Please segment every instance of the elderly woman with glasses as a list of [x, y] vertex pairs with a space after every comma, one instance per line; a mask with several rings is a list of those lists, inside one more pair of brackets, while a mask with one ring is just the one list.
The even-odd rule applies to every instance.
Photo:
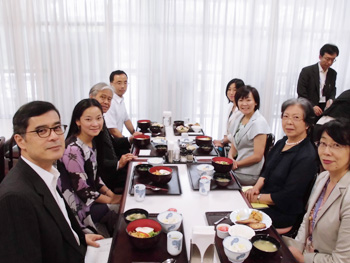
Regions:
[[317, 172], [317, 156], [315, 147], [308, 136], [313, 125], [314, 119], [314, 112], [310, 102], [303, 98], [291, 99], [284, 102], [281, 107], [282, 127], [286, 136], [277, 142], [268, 154], [264, 169], [253, 188], [244, 193], [250, 202], [266, 204], [270, 207], [262, 210], [271, 217], [273, 224], [277, 229], [279, 233], [284, 233], [288, 232], [305, 211], [307, 196], [311, 187]]
[[304, 217], [302, 224], [295, 239], [285, 238], [290, 250], [298, 262], [335, 262], [342, 263], [349, 262], [350, 256], [350, 123], [345, 120], [333, 120], [323, 125], [321, 129], [321, 134], [318, 145], [318, 154], [323, 167], [326, 171], [319, 175], [315, 184], [312, 194], [309, 199], [307, 212]]

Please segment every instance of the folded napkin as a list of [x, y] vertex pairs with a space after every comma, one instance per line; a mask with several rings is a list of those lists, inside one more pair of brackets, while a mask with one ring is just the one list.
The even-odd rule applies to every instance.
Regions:
[[[256, 203], [251, 203], [252, 207], [255, 209], [260, 209], [267, 208], [270, 207], [266, 204]], [[252, 186], [243, 186], [242, 189], [243, 193], [244, 192], [254, 187]]]
[[149, 149], [140, 149], [139, 152], [139, 156], [150, 156], [151, 150]]
[[192, 230], [192, 244], [196, 245], [200, 253], [201, 258], [201, 262], [202, 262], [208, 248], [212, 244], [214, 244], [215, 240], [215, 233], [214, 226], [194, 226]]

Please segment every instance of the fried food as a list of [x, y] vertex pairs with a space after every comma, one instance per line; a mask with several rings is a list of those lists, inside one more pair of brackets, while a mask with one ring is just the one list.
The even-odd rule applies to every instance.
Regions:
[[248, 225], [248, 226], [255, 230], [266, 228], [266, 225], [263, 223], [251, 223], [249, 224]]
[[261, 222], [263, 218], [262, 212], [261, 214], [259, 211], [253, 210], [250, 215], [249, 218], [257, 220], [259, 222]]
[[235, 223], [240, 224], [248, 224], [255, 223], [259, 223], [260, 221], [255, 220], [257, 219], [252, 218], [248, 218], [248, 219], [236, 221]]

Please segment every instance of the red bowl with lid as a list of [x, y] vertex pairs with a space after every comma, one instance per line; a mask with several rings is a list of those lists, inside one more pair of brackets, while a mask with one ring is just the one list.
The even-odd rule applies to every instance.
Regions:
[[214, 166], [214, 170], [217, 172], [222, 173], [227, 173], [231, 171], [233, 164], [233, 160], [225, 157], [216, 157], [212, 158], [212, 165]]
[[[150, 219], [139, 219], [134, 221], [133, 221], [127, 225], [126, 229], [129, 239], [134, 246], [139, 249], [149, 249], [155, 246], [159, 241], [161, 236], [160, 235], [162, 227], [161, 227], [160, 223], [154, 220]], [[135, 232], [137, 227], [148, 228], [153, 228], [153, 231], [157, 233], [155, 236], [149, 237], [141, 236], [143, 237], [136, 237], [131, 235], [130, 232]]]
[[[153, 183], [158, 184], [167, 184], [172, 178], [172, 170], [170, 167], [162, 166], [155, 166], [151, 168], [150, 167], [149, 172], [150, 179]], [[158, 173], [162, 173], [162, 171], [166, 171], [165, 174], [156, 174], [157, 172], [158, 170]]]
[[151, 121], [149, 120], [138, 120], [137, 123], [138, 127], [142, 130], [140, 131], [147, 131], [150, 127], [151, 125]]
[[203, 146], [212, 146], [212, 137], [208, 136], [200, 135], [202, 136], [196, 136], [195, 140], [197, 145], [200, 147]]
[[136, 147], [142, 149], [147, 148], [147, 147], [150, 143], [150, 136], [141, 134], [142, 135], [135, 135], [133, 139], [133, 142]]

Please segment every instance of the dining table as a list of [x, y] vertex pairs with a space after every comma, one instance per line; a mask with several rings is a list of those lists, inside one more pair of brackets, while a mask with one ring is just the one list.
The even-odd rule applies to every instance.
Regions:
[[[163, 259], [154, 260], [154, 256], [148, 258], [143, 254], [143, 259], [139, 260], [136, 248], [129, 247], [129, 239], [121, 240], [125, 234], [125, 229], [126, 225], [123, 218], [123, 212], [133, 208], [140, 208], [144, 209], [156, 219], [156, 215], [169, 209], [176, 209], [183, 217], [181, 228], [184, 234], [184, 248], [186, 251], [185, 255], [175, 257], [177, 263], [184, 262], [190, 262], [191, 256], [191, 244], [193, 227], [214, 225], [213, 222], [232, 211], [251, 207], [244, 195], [241, 189], [228, 190], [226, 189], [217, 189], [210, 191], [208, 195], [203, 195], [193, 188], [189, 174], [188, 163], [166, 163], [165, 166], [176, 168], [180, 183], [181, 193], [177, 195], [168, 195], [146, 194], [145, 199], [141, 202], [137, 201], [130, 190], [133, 183], [132, 177], [135, 166], [141, 163], [147, 163], [147, 159], [155, 157], [141, 156], [129, 164], [127, 180], [120, 208], [120, 213], [109, 254], [108, 263], [114, 263], [121, 262], [122, 254], [126, 258], [122, 261], [139, 262], [161, 262], [167, 258], [174, 257], [166, 253], [166, 236], [164, 241], [163, 239], [164, 252], [159, 251]], [[243, 262], [295, 262], [294, 258], [272, 225], [268, 230], [262, 231], [262, 233], [267, 233], [278, 239], [281, 245], [278, 256], [266, 261], [249, 257]], [[222, 244], [222, 239], [215, 236], [215, 249], [212, 262], [229, 262], [223, 251]], [[174, 136], [173, 128], [170, 126], [165, 128], [167, 142], [177, 143], [181, 136]], [[211, 163], [212, 156], [198, 156], [195, 161], [198, 163]], [[129, 249], [135, 253], [135, 257], [123, 254], [128, 253]], [[232, 224], [228, 218], [222, 222]]]

